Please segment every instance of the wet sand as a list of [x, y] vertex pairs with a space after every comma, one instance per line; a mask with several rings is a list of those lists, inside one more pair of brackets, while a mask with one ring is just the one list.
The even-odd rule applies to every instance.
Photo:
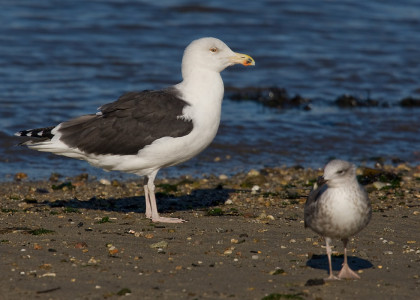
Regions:
[[[373, 216], [369, 226], [350, 241], [350, 266], [360, 274], [362, 280], [322, 281], [327, 275], [327, 261], [323, 239], [303, 225], [303, 207], [312, 184], [322, 171], [296, 168], [265, 169], [228, 177], [223, 175], [200, 179], [186, 177], [157, 180], [158, 206], [162, 214], [187, 219], [185, 224], [154, 224], [144, 217], [144, 199], [140, 181], [111, 182], [92, 180], [85, 175], [68, 179], [52, 177], [50, 181], [30, 181], [23, 179], [1, 184], [0, 299], [112, 299], [128, 296], [132, 299], [356, 299], [416, 299], [420, 293], [420, 241], [418, 232], [420, 217], [420, 167], [400, 165], [379, 170], [359, 169], [360, 180], [368, 190], [373, 208]], [[334, 241], [334, 268], [337, 273], [342, 261], [342, 242]]]

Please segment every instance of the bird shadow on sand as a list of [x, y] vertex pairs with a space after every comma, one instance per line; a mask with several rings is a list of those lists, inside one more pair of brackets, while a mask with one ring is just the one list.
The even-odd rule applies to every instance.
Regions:
[[[326, 254], [320, 255], [313, 254], [311, 258], [307, 261], [306, 266], [316, 269], [320, 269], [325, 270], [328, 272], [329, 268], [328, 262], [328, 258]], [[373, 264], [367, 260], [354, 256], [348, 256], [348, 264], [352, 270], [357, 271], [361, 269], [365, 269], [372, 268]], [[344, 255], [332, 255], [332, 267], [335, 272], [341, 270], [344, 259]]]
[[[232, 189], [198, 189], [192, 191], [192, 193], [188, 195], [175, 196], [171, 194], [156, 193], [158, 209], [159, 213], [170, 213], [178, 211], [193, 210], [208, 210], [210, 207], [222, 204], [229, 198], [230, 193], [236, 191]], [[132, 197], [115, 198], [111, 197], [109, 198], [93, 197], [88, 200], [79, 200], [75, 198], [65, 200], [45, 201], [40, 204], [48, 206], [52, 208], [63, 208], [68, 212], [79, 209], [84, 209], [119, 212], [128, 213], [126, 212], [145, 213], [145, 196], [134, 196]]]

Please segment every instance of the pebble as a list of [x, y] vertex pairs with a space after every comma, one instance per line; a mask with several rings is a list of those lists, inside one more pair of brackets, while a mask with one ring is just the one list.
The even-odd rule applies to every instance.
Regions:
[[224, 174], [220, 174], [222, 175], [219, 175], [219, 179], [222, 180], [227, 180], [228, 178], [228, 176]]
[[386, 255], [391, 255], [394, 253], [391, 251], [384, 251], [383, 254]]
[[95, 265], [99, 262], [93, 257], [91, 257], [88, 262], [89, 265]]
[[375, 187], [378, 191], [379, 190], [385, 187], [390, 185], [391, 184], [387, 183], [377, 181], [372, 184], [374, 188]]
[[75, 244], [74, 248], [79, 249], [87, 248], [88, 247], [86, 243], [87, 242], [79, 242]]
[[111, 185], [111, 182], [107, 179], [102, 178], [102, 179], [99, 180], [99, 183], [103, 185]]
[[229, 199], [225, 201], [225, 205], [232, 205], [233, 203], [234, 202], [230, 199]]
[[248, 172], [247, 176], [253, 177], [261, 175], [260, 174], [260, 172], [258, 170], [252, 169]]
[[150, 248], [166, 248], [168, 246], [168, 242], [165, 241], [161, 241], [150, 245]]
[[359, 252], [359, 256], [363, 258], [367, 258], [368, 256], [366, 252], [362, 250], [360, 251]]
[[51, 264], [42, 264], [44, 265], [40, 265], [39, 268], [45, 270], [49, 270], [53, 267], [52, 266]]
[[20, 172], [15, 174], [15, 179], [16, 181], [20, 181], [27, 178], [29, 176], [25, 173]]
[[261, 189], [260, 186], [256, 185], [254, 185], [251, 190], [251, 194], [257, 194], [260, 190]]
[[112, 245], [108, 247], [108, 251], [110, 255], [114, 255], [118, 253], [120, 251], [114, 246]]
[[270, 275], [274, 275], [285, 274], [285, 271], [284, 270], [280, 268], [276, 268], [275, 270], [269, 272]]
[[228, 255], [232, 254], [233, 251], [230, 249], [228, 249], [224, 251], [224, 255]]
[[259, 258], [259, 256], [257, 255], [252, 255], [251, 259], [252, 258], [254, 260], [258, 260]]

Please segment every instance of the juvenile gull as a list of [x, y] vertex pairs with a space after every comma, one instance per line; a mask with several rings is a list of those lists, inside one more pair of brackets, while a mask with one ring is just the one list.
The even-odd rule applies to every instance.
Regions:
[[226, 44], [215, 38], [202, 38], [192, 42], [185, 50], [182, 61], [182, 82], [166, 89], [154, 91], [130, 92], [122, 95], [117, 101], [101, 106], [96, 114], [84, 115], [59, 124], [57, 126], [20, 131], [14, 135], [30, 137], [30, 140], [22, 143], [32, 149], [53, 153], [86, 161], [95, 166], [108, 170], [116, 170], [145, 176], [144, 189], [146, 204], [146, 217], [156, 222], [181, 223], [185, 220], [159, 216], [156, 203], [154, 179], [160, 169], [184, 162], [195, 156], [206, 148], [214, 138], [219, 127], [224, 87], [220, 72], [226, 68], [235, 64], [241, 64], [247, 66], [256, 64], [249, 55], [233, 52]]
[[[305, 228], [309, 227], [314, 231], [324, 237], [326, 241], [326, 247], [329, 265], [329, 277], [326, 279], [361, 279], [354, 271], [349, 268], [347, 260], [347, 247], [348, 239], [362, 230], [370, 221], [372, 212], [370, 202], [367, 194], [364, 189], [358, 182], [356, 178], [356, 166], [346, 161], [340, 160], [331, 160], [325, 167], [323, 177], [319, 178], [318, 183], [310, 193], [305, 205], [304, 214]], [[338, 275], [338, 278], [332, 274], [331, 249], [330, 243], [332, 238], [337, 238], [341, 239], [344, 245], [344, 262], [341, 270]]]

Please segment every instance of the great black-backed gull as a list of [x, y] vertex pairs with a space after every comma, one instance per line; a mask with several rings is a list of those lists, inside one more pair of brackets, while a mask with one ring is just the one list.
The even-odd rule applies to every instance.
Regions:
[[182, 61], [182, 82], [166, 89], [154, 91], [130, 92], [122, 95], [117, 101], [101, 106], [96, 114], [83, 115], [52, 127], [20, 131], [14, 135], [32, 137], [29, 141], [22, 143], [30, 148], [78, 159], [84, 160], [95, 166], [108, 170], [116, 170], [145, 176], [144, 190], [146, 203], [146, 217], [155, 222], [179, 223], [185, 220], [159, 216], [156, 203], [154, 179], [160, 169], [178, 164], [190, 159], [205, 149], [215, 137], [219, 126], [224, 87], [220, 72], [226, 68], [235, 64], [241, 64], [246, 66], [255, 65], [254, 59], [247, 55], [233, 52], [225, 43], [215, 38], [202, 38], [192, 42], [185, 50]]
[[[304, 217], [305, 227], [309, 227], [314, 231], [324, 237], [326, 241], [326, 248], [329, 265], [329, 277], [326, 279], [358, 279], [360, 278], [354, 271], [349, 268], [347, 260], [347, 244], [350, 237], [356, 234], [366, 227], [371, 218], [372, 211], [370, 202], [367, 194], [363, 187], [358, 183], [356, 176], [356, 165], [342, 160], [331, 160], [325, 167], [323, 176], [319, 179], [318, 183], [310, 193], [307, 200], [304, 211]], [[338, 275], [338, 278], [334, 276], [332, 272], [331, 253], [332, 253], [330, 244], [332, 238], [337, 238], [341, 239], [344, 245], [344, 262], [341, 270]]]

